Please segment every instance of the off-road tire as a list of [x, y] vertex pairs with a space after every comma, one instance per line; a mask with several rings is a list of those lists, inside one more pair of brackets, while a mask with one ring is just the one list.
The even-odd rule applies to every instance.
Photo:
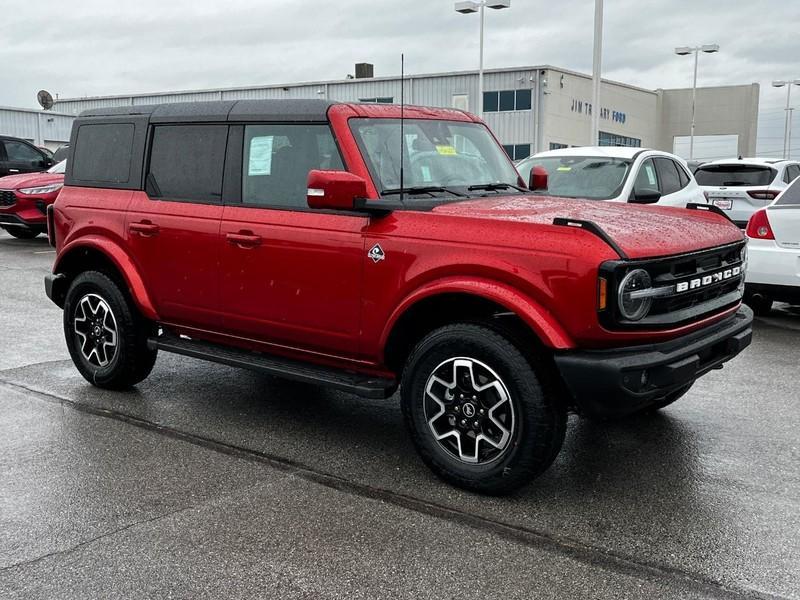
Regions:
[[[66, 295], [63, 318], [66, 343], [74, 364], [85, 379], [97, 387], [109, 389], [126, 389], [145, 379], [153, 369], [158, 351], [147, 348], [147, 338], [155, 332], [155, 326], [140, 315], [131, 300], [118, 284], [107, 275], [96, 271], [87, 271], [77, 276], [72, 282]], [[88, 297], [97, 304], [100, 298], [111, 311], [116, 331], [116, 348], [107, 364], [100, 366], [85, 357], [80, 337], [76, 334], [76, 311], [79, 304]]]
[[[566, 411], [563, 404], [552, 391], [544, 362], [526, 354], [506, 337], [492, 328], [470, 323], [447, 325], [432, 332], [420, 341], [409, 356], [401, 383], [402, 408], [406, 423], [420, 457], [435, 474], [452, 485], [471, 491], [492, 495], [503, 495], [513, 492], [545, 471], [556, 457], [563, 443], [566, 425]], [[425, 410], [429, 382], [436, 370], [454, 359], [472, 360], [492, 370], [507, 391], [514, 412], [513, 427], [504, 451], [488, 464], [468, 464], [441, 446], [429, 425]], [[453, 367], [453, 383], [458, 378]]]
[[15, 238], [20, 239], [27, 240], [36, 238], [41, 232], [38, 230], [25, 227], [2, 227], [8, 234]]

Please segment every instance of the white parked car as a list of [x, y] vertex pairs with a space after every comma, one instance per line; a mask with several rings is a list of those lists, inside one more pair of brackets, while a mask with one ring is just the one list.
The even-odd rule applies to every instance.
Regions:
[[748, 223], [746, 230], [748, 238], [748, 266], [746, 276], [745, 300], [758, 315], [769, 312], [774, 301], [781, 301], [800, 305], [800, 178], [796, 178], [792, 184], [777, 197], [768, 207], [760, 209], [753, 214]]
[[710, 203], [722, 209], [739, 227], [744, 228], [752, 214], [757, 210], [768, 205], [795, 179], [800, 175], [800, 162], [772, 159], [744, 158], [712, 161], [699, 166], [695, 172], [695, 177]]
[[706, 204], [706, 199], [686, 164], [681, 158], [665, 152], [647, 149], [623, 147], [577, 147], [539, 153], [520, 162], [517, 168], [527, 182], [531, 169], [537, 166], [543, 167], [548, 176], [546, 193], [553, 196], [648, 204], [653, 203], [670, 206], [684, 207], [689, 203]]

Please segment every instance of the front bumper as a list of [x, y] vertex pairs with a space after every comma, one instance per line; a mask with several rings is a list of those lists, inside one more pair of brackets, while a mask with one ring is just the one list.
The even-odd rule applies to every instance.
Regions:
[[579, 409], [587, 415], [599, 418], [611, 418], [624, 416], [656, 404], [666, 396], [684, 387], [711, 370], [721, 368], [723, 364], [737, 355], [751, 343], [753, 312], [743, 304], [734, 315], [721, 322], [680, 338], [663, 343], [609, 350], [572, 351], [556, 354], [554, 358], [565, 384]]
[[61, 308], [63, 308], [65, 300], [67, 288], [67, 277], [62, 273], [55, 274], [53, 273], [49, 273], [44, 277], [45, 288], [45, 292], [48, 298]]

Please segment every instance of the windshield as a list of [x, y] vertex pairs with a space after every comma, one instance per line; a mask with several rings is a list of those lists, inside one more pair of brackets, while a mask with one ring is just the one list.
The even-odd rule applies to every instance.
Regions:
[[548, 188], [540, 192], [553, 196], [606, 200], [619, 196], [632, 164], [631, 160], [606, 157], [584, 156], [560, 156], [556, 157], [533, 157], [522, 162], [518, 167], [525, 180], [533, 167], [542, 166], [548, 173]]
[[704, 186], [762, 186], [769, 185], [773, 180], [777, 172], [775, 169], [765, 166], [731, 164], [733, 165], [708, 165], [700, 166], [695, 172], [695, 177], [699, 185]]
[[48, 173], [64, 174], [66, 167], [66, 159], [59, 162], [52, 167], [47, 170]]
[[[518, 174], [506, 154], [491, 135], [486, 127], [480, 124], [440, 120], [406, 119], [404, 123], [404, 170], [403, 185], [404, 189], [445, 187], [463, 192], [470, 186], [492, 184], [506, 184], [512, 186], [519, 184]], [[400, 189], [400, 119], [374, 119], [358, 118], [350, 121], [353, 134], [365, 158], [376, 185], [381, 193]]]

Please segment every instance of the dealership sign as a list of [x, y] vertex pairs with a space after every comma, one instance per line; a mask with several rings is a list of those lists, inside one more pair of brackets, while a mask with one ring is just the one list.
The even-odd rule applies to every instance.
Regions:
[[[626, 113], [620, 111], [612, 110], [608, 108], [601, 108], [600, 113], [600, 118], [603, 120], [610, 120], [616, 123], [624, 124], [626, 121]], [[581, 114], [592, 115], [592, 103], [574, 98], [572, 100], [571, 111]]]

